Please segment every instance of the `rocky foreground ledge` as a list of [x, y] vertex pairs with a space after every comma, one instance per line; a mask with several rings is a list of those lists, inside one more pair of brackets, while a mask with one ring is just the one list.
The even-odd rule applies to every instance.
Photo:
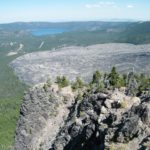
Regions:
[[96, 93], [92, 92], [86, 92], [82, 93], [82, 96], [77, 95], [77, 93], [73, 92], [70, 87], [66, 87], [61, 89], [56, 85], [52, 85], [51, 87], [45, 87], [43, 84], [33, 87], [29, 92], [25, 94], [23, 103], [21, 107], [20, 118], [17, 125], [15, 141], [14, 150], [105, 150], [150, 150], [150, 94], [140, 97], [132, 97], [124, 95], [124, 89], [116, 90], [112, 91], [107, 89], [104, 93], [100, 92]]

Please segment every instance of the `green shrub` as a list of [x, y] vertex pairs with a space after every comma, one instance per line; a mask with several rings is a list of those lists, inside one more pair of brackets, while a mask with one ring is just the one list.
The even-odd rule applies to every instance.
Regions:
[[61, 76], [57, 76], [56, 81], [56, 82], [60, 88], [67, 87], [69, 84], [69, 82], [65, 76], [59, 77]]
[[52, 83], [50, 78], [48, 78], [46, 84], [47, 82], [47, 86], [50, 87], [51, 87]]
[[109, 81], [109, 84], [114, 87], [119, 88], [125, 86], [125, 80], [123, 76], [119, 75], [119, 74], [116, 69], [117, 68], [113, 67], [108, 77]]
[[105, 87], [103, 82], [101, 81], [98, 85], [97, 83], [96, 92], [102, 92], [104, 90], [104, 86]]
[[44, 90], [47, 91], [48, 91], [48, 85], [45, 83], [43, 87]]
[[72, 84], [72, 88], [73, 90], [82, 89], [84, 86], [85, 85], [83, 81], [78, 77], [77, 77], [75, 82]]
[[137, 81], [138, 79], [138, 92], [139, 94], [142, 93], [142, 92], [147, 90], [150, 89], [150, 78], [145, 76], [146, 75], [142, 74], [138, 77]]
[[103, 90], [105, 88], [104, 81], [102, 78], [102, 74], [98, 71], [95, 71], [93, 75], [92, 81], [91, 81], [89, 85], [89, 89], [92, 91], [93, 90], [97, 92], [99, 92]]
[[109, 82], [111, 86], [116, 86], [119, 79], [119, 75], [118, 72], [117, 72], [115, 67], [113, 67], [110, 74], [109, 75]]
[[78, 100], [82, 101], [83, 99], [83, 93], [79, 92], [76, 99], [78, 102]]
[[96, 84], [100, 82], [101, 80], [102, 75], [101, 75], [99, 71], [98, 70], [94, 72], [96, 73], [93, 74], [92, 83], [93, 85], [95, 83]]

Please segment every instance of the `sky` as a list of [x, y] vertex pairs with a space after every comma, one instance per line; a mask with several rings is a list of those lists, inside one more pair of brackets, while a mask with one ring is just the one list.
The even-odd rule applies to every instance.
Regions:
[[0, 0], [0, 23], [17, 22], [19, 22], [24, 21], [22, 22], [38, 21], [59, 22], [64, 21], [85, 21], [112, 20], [116, 20], [114, 19], [123, 20], [146, 20], [150, 20], [150, 0]]

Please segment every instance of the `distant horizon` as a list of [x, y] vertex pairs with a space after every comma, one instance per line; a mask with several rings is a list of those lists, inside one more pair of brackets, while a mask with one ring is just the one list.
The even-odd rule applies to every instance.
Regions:
[[99, 20], [58, 20], [54, 21], [46, 20], [38, 20], [40, 21], [36, 20], [30, 21], [31, 20], [27, 21], [23, 21], [19, 20], [21, 21], [6, 22], [0, 22], [0, 24], [6, 24], [21, 23], [64, 23], [79, 22], [149, 22], [150, 20], [135, 19], [101, 19]]
[[120, 0], [85, 0], [78, 0], [74, 1], [66, 0], [57, 0], [53, 1], [47, 0], [29, 0], [31, 1], [23, 0], [6, 0], [4, 1], [0, 1], [0, 23], [26, 22], [62, 22], [83, 21], [87, 21], [91, 20], [92, 21], [111, 20], [117, 18], [118, 20], [127, 19], [131, 20], [148, 21], [150, 20], [149, 12], [150, 8], [150, 1], [148, 0]]

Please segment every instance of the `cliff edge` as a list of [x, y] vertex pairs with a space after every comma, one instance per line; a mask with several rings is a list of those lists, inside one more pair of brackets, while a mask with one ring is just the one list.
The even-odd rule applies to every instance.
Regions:
[[22, 106], [20, 112], [20, 118], [17, 125], [15, 141], [14, 150], [105, 150], [150, 150], [150, 92], [140, 97], [134, 97], [128, 96], [124, 93], [124, 89], [109, 90], [105, 90], [105, 92], [96, 92], [92, 91], [88, 92], [86, 91], [79, 95], [72, 91], [71, 87], [59, 88], [56, 84], [49, 87], [42, 84], [33, 88], [25, 94]]

